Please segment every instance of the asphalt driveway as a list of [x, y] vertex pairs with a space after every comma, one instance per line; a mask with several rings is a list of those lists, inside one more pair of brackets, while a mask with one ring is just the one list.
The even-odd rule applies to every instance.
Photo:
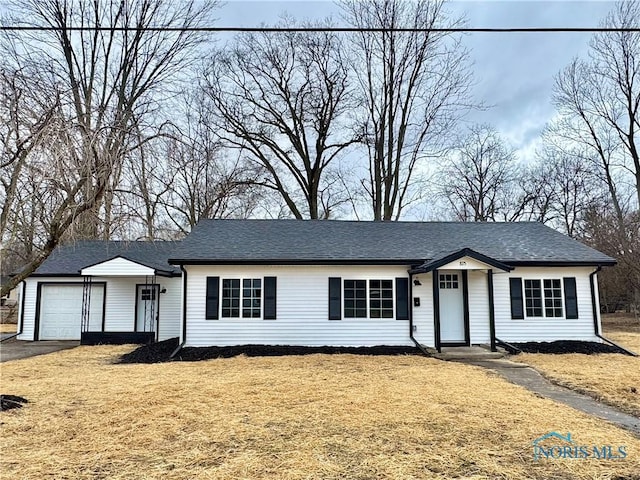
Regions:
[[4, 362], [14, 360], [51, 353], [58, 351], [75, 347], [79, 345], [80, 341], [38, 341], [34, 342], [28, 341], [8, 340], [0, 344], [0, 362]]

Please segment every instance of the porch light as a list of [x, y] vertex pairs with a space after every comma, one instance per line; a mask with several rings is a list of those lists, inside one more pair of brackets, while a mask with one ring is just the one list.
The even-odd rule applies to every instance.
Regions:
[[413, 282], [415, 286], [420, 286], [422, 285], [418, 278], [415, 278]]
[[163, 287], [162, 289], [161, 287], [160, 293], [165, 294], [167, 290], [165, 290], [167, 289]]

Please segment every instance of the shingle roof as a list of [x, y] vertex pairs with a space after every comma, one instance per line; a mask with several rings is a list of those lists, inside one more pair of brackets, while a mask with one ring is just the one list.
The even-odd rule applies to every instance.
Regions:
[[168, 264], [167, 260], [179, 242], [103, 241], [80, 241], [56, 248], [53, 252], [39, 267], [34, 273], [38, 275], [77, 275], [82, 268], [120, 256], [165, 273], [180, 274], [179, 268]]
[[171, 254], [170, 263], [265, 263], [272, 262], [313, 263], [396, 262], [404, 264], [436, 258], [453, 251], [468, 248], [507, 264], [530, 263], [563, 263], [593, 265], [616, 263], [613, 259], [542, 224], [530, 222], [505, 223], [419, 222], [370, 222], [307, 220], [202, 220]]

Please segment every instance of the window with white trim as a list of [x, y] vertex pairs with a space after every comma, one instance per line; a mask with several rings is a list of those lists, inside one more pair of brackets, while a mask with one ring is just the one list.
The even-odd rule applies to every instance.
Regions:
[[366, 280], [344, 280], [344, 318], [367, 318], [367, 313], [366, 284]]
[[542, 302], [541, 280], [530, 280], [524, 279], [524, 289], [526, 313], [526, 317], [543, 317]]
[[243, 279], [242, 318], [260, 318], [261, 314], [261, 294], [262, 290], [261, 285], [261, 279]]
[[394, 318], [394, 280], [390, 279], [352, 280], [345, 279], [343, 284], [344, 302], [344, 318], [378, 318], [389, 319]]
[[393, 318], [393, 280], [369, 280], [369, 302], [370, 318]]
[[545, 317], [563, 317], [563, 306], [561, 280], [559, 279], [543, 279], [545, 306]]
[[222, 284], [222, 309], [221, 316], [224, 318], [238, 318], [240, 315], [240, 279], [223, 279]]
[[525, 312], [527, 317], [542, 318], [553, 318], [564, 317], [563, 307], [562, 284], [561, 279], [524, 279]]
[[222, 318], [261, 318], [262, 279], [222, 279], [222, 309], [221, 314]]

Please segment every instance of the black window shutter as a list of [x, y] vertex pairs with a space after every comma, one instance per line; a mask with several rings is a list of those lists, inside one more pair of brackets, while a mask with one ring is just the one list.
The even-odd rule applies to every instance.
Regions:
[[563, 278], [565, 299], [566, 319], [578, 319], [577, 291], [576, 286], [576, 281], [575, 277], [569, 277]]
[[341, 303], [342, 283], [340, 277], [329, 277], [329, 320], [341, 320]]
[[409, 320], [409, 278], [395, 278], [396, 288], [396, 320]]
[[276, 277], [264, 277], [264, 320], [276, 320], [276, 301], [277, 279]]
[[511, 315], [512, 319], [524, 319], [523, 297], [522, 284], [522, 278], [510, 278], [510, 288], [511, 310]]
[[219, 318], [218, 314], [219, 296], [219, 277], [206, 277], [206, 319], [213, 319], [217, 320]]

